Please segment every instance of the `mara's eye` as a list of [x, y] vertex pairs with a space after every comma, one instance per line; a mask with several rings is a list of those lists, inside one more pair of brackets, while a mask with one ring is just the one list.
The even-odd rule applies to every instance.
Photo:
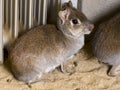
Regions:
[[79, 23], [77, 19], [73, 19], [72, 22], [74, 24], [78, 24]]

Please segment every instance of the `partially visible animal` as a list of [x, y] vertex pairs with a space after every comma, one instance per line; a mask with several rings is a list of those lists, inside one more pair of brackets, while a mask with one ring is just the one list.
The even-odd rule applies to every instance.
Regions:
[[119, 13], [113, 17], [109, 20], [103, 23], [99, 26], [98, 30], [96, 30], [95, 35], [94, 35], [92, 43], [94, 55], [98, 58], [100, 62], [106, 63], [110, 65], [111, 67], [112, 65], [112, 67], [108, 73], [109, 76], [115, 76], [120, 74], [120, 13]]

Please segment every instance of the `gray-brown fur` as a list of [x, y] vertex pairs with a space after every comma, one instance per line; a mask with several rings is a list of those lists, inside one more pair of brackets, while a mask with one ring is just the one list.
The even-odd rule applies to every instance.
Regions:
[[[47, 73], [53, 70], [60, 65], [68, 60], [68, 58], [78, 52], [78, 50], [82, 48], [84, 44], [84, 33], [89, 34], [93, 28], [93, 25], [91, 24], [90, 23], [82, 13], [82, 18], [81, 16], [81, 12], [78, 12], [77, 10], [72, 7], [71, 2], [68, 2], [68, 7], [65, 8], [65, 10], [59, 12], [58, 16], [58, 24], [57, 26], [51, 25], [44, 25], [36, 27], [32, 29], [23, 35], [14, 42], [10, 49], [9, 53], [10, 63], [11, 69], [15, 77], [19, 80], [23, 81], [27, 83], [30, 83], [38, 81], [42, 74]], [[71, 19], [76, 19], [76, 18], [81, 20], [84, 16], [85, 18], [83, 22], [82, 20], [80, 25], [79, 23], [73, 26], [72, 27], [70, 23]], [[69, 19], [67, 19], [65, 15], [69, 15], [67, 14], [70, 13], [69, 18], [71, 15], [75, 16]], [[61, 16], [62, 14], [64, 19], [61, 19]], [[63, 21], [65, 19], [64, 23], [63, 25]], [[77, 32], [77, 33], [73, 33], [75, 32]], [[72, 10], [72, 14], [71, 12]]]
[[93, 51], [96, 57], [102, 62], [106, 63], [113, 66], [112, 67], [112, 68], [108, 74], [112, 76], [119, 74], [120, 74], [120, 71], [118, 69], [120, 65], [120, 13], [119, 13], [112, 18], [99, 26], [98, 30], [97, 30], [93, 39]]

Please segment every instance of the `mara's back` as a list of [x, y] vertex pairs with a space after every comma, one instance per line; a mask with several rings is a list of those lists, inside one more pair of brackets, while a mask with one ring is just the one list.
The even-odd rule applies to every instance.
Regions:
[[[57, 29], [54, 25], [45, 25], [37, 27], [36, 27], [32, 29], [23, 35], [15, 41], [10, 50], [15, 52], [15, 49], [22, 51], [23, 51], [23, 50], [27, 52], [27, 51], [29, 52], [38, 51], [39, 48], [41, 52], [41, 50], [45, 50], [42, 48], [53, 48], [51, 47], [55, 46], [56, 42], [58, 43], [62, 40], [61, 39], [65, 38], [63, 37], [64, 36], [60, 37], [60, 33], [62, 36], [62, 33], [58, 30]], [[34, 44], [34, 48], [33, 46]], [[35, 42], [32, 42], [33, 41]]]
[[93, 51], [96, 57], [97, 55], [98, 59], [102, 61], [103, 62], [111, 64], [117, 64], [119, 63], [120, 65], [120, 59], [119, 61], [120, 57], [120, 13], [118, 14], [106, 22], [101, 24], [95, 34], [93, 40]]

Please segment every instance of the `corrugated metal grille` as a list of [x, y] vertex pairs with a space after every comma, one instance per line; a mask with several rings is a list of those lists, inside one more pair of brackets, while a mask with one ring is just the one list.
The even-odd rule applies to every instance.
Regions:
[[[45, 24], [46, 24], [47, 10], [47, 0], [3, 0], [4, 4], [4, 12], [3, 12], [5, 17], [4, 18], [4, 27], [5, 25], [4, 29], [8, 29], [11, 33], [13, 37], [17, 37], [20, 30], [24, 30], [32, 27], [36, 25]], [[43, 12], [41, 13], [41, 10]], [[44, 15], [40, 15], [42, 14], [43, 14]], [[41, 17], [42, 16], [44, 17]]]
[[[2, 60], [3, 53], [2, 52], [3, 48], [3, 44], [5, 44], [9, 41], [14, 40], [18, 35], [20, 31], [28, 29], [33, 27], [34, 26], [42, 24], [46, 24], [47, 22], [47, 3], [48, 5], [47, 1], [49, 0], [0, 0], [0, 28], [1, 32], [0, 39], [0, 60]], [[2, 34], [2, 31], [4, 33]], [[5, 36], [1, 36], [3, 35], [4, 35]]]

